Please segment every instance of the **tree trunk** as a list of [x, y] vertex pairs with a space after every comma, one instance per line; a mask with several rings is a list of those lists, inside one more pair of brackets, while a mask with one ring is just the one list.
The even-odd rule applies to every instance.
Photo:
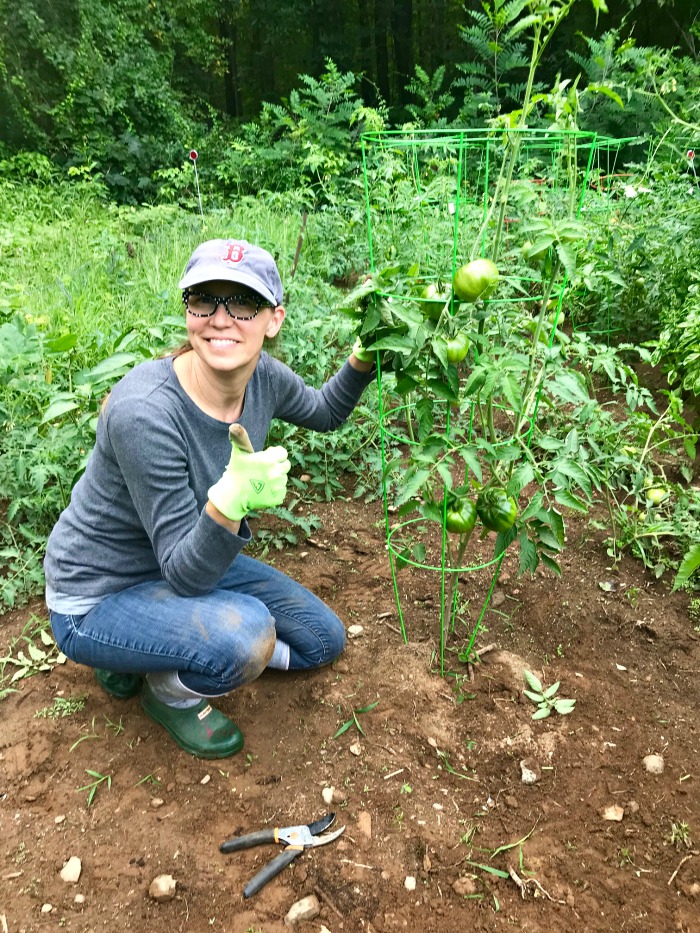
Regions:
[[391, 100], [391, 84], [389, 66], [390, 31], [392, 0], [375, 0], [375, 31], [376, 53], [376, 82], [379, 92], [386, 102]]
[[236, 23], [228, 21], [223, 17], [219, 17], [219, 36], [226, 41], [227, 53], [227, 67], [223, 77], [225, 98], [225, 107], [227, 115], [237, 118], [243, 117], [241, 97], [239, 90], [238, 65], [238, 32]]
[[413, 0], [397, 0], [392, 11], [392, 28], [394, 49], [396, 80], [396, 101], [402, 104], [406, 102], [407, 96], [405, 89], [413, 74], [414, 69], [412, 28], [413, 12]]

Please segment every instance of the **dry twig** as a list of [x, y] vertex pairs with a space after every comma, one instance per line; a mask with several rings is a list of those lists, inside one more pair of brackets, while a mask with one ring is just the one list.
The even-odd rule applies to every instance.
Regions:
[[667, 883], [669, 886], [673, 882], [683, 864], [695, 855], [700, 854], [697, 850], [693, 850], [693, 851], [684, 857], [682, 859], [679, 864], [675, 870], [672, 874]]

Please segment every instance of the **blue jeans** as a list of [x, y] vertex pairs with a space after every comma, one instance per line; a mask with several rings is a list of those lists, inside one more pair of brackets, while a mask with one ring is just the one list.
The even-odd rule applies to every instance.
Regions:
[[339, 656], [345, 646], [345, 629], [339, 618], [315, 595], [279, 571], [253, 558], [239, 554], [214, 591], [202, 596], [181, 597], [164, 581], [146, 582], [106, 597], [84, 616], [49, 613], [56, 642], [64, 654], [75, 662], [120, 673], [178, 672], [183, 685], [201, 695], [217, 697], [259, 677], [269, 660], [277, 637], [290, 646], [290, 669], [308, 669], [330, 663]]

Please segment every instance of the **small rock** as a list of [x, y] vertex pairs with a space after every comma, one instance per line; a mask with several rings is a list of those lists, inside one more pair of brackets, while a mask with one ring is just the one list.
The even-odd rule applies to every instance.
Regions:
[[77, 893], [74, 898], [74, 902], [77, 904], [83, 904], [85, 901], [85, 895], [80, 893]]
[[518, 801], [514, 796], [510, 795], [505, 795], [504, 800], [506, 806], [512, 809], [518, 809]]
[[80, 877], [82, 868], [81, 860], [77, 856], [72, 856], [64, 865], [60, 873], [60, 877], [64, 882], [73, 884], [77, 883]]
[[312, 920], [318, 916], [320, 912], [320, 905], [316, 895], [311, 895], [300, 900], [293, 904], [284, 919], [284, 924], [290, 926], [302, 921]]
[[343, 660], [337, 660], [333, 666], [333, 670], [341, 674], [347, 674], [349, 671], [349, 666], [347, 662]]
[[428, 853], [426, 851], [423, 858], [423, 870], [429, 873], [432, 867], [432, 862]]
[[324, 925], [322, 923], [320, 928], [319, 933], [331, 933], [331, 931]]
[[665, 764], [662, 755], [650, 754], [643, 759], [643, 763], [646, 770], [649, 773], [658, 775], [663, 773]]
[[322, 791], [322, 798], [325, 804], [329, 805], [332, 804], [335, 791], [335, 787], [331, 786], [329, 787], [324, 787]]
[[205, 785], [210, 782], [211, 778], [211, 774], [206, 774], [200, 781], [200, 785]]
[[347, 632], [348, 637], [352, 639], [360, 637], [364, 632], [364, 626], [357, 624], [348, 627]]
[[42, 905], [41, 909], [41, 913], [46, 914], [50, 913], [53, 909], [52, 905], [50, 903], [46, 903]]
[[575, 905], [575, 898], [573, 894], [569, 892], [566, 896], [566, 903], [569, 907], [573, 908]]
[[177, 884], [175, 880], [170, 874], [163, 874], [155, 878], [151, 883], [149, 890], [149, 894], [155, 901], [170, 901], [175, 897], [176, 885]]
[[618, 805], [614, 804], [604, 808], [600, 812], [601, 817], [605, 820], [610, 821], [622, 821], [624, 814], [624, 809]]
[[161, 808], [164, 804], [164, 799], [156, 797], [150, 801], [150, 806], [155, 809]]
[[520, 761], [520, 765], [523, 783], [529, 785], [533, 785], [539, 781], [541, 777], [541, 772], [539, 764], [535, 758], [527, 758]]
[[357, 822], [357, 826], [360, 833], [368, 839], [371, 839], [372, 835], [372, 821], [371, 814], [366, 811], [362, 811], [358, 813]]
[[311, 478], [311, 474], [305, 473], [299, 477], [300, 481], [306, 483], [310, 482]]
[[309, 556], [309, 552], [307, 551], [304, 551], [300, 552], [300, 557], [303, 559], [308, 557]]
[[66, 818], [65, 815], [57, 815], [54, 820], [55, 824], [60, 824], [65, 821]]
[[430, 737], [427, 740], [428, 744], [433, 748], [437, 749], [437, 742], [434, 738]]
[[336, 804], [343, 804], [347, 802], [347, 797], [346, 793], [342, 790], [338, 788], [334, 788], [331, 803]]
[[460, 877], [453, 883], [452, 888], [455, 894], [459, 896], [469, 896], [475, 894], [477, 889], [475, 879], [468, 877]]
[[416, 880], [414, 876], [406, 876], [404, 883], [404, 887], [409, 891], [414, 891], [416, 888]]
[[638, 813], [640, 808], [639, 803], [634, 800], [630, 800], [627, 805], [627, 810], [630, 814], [634, 814]]
[[360, 743], [353, 743], [349, 748], [350, 753], [355, 756], [359, 757], [362, 751]]

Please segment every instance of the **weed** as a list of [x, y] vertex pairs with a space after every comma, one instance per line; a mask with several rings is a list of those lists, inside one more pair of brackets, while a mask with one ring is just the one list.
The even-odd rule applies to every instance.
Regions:
[[148, 774], [135, 783], [135, 787], [142, 785], [141, 784], [149, 783], [160, 786], [161, 782], [154, 774]]
[[81, 694], [74, 697], [63, 698], [61, 697], [56, 697], [53, 702], [52, 706], [35, 711], [34, 718], [49, 718], [51, 719], [68, 717], [84, 709], [87, 694]]
[[363, 707], [353, 709], [351, 718], [344, 723], [338, 730], [333, 737], [335, 739], [350, 729], [353, 725], [357, 727], [358, 731], [364, 736], [365, 734], [359, 721], [358, 715], [366, 713], [372, 710], [378, 705], [379, 701], [375, 701], [375, 702]]
[[690, 620], [693, 625], [695, 631], [700, 631], [700, 598], [691, 598], [688, 608], [688, 615]]
[[77, 789], [76, 793], [88, 790], [87, 805], [90, 808], [98, 788], [105, 782], [107, 783], [107, 788], [111, 790], [111, 780], [112, 776], [110, 774], [104, 775], [97, 771], [85, 769], [87, 774], [93, 778], [93, 781]]
[[539, 720], [549, 717], [552, 711], [556, 711], [561, 715], [567, 715], [573, 712], [576, 700], [557, 698], [556, 694], [560, 686], [560, 681], [556, 682], [546, 689], [537, 677], [528, 670], [523, 670], [524, 679], [530, 689], [523, 690], [526, 697], [538, 706], [531, 719]]
[[88, 726], [84, 726], [81, 730], [82, 734], [71, 746], [69, 750], [71, 752], [82, 742], [86, 740], [97, 739], [101, 737], [95, 730], [95, 718], [93, 716], [90, 727], [91, 731], [86, 731]]
[[400, 829], [404, 829], [404, 825], [405, 815], [403, 810], [398, 804], [393, 807], [393, 817], [392, 822]]
[[119, 722], [117, 723], [112, 722], [107, 716], [104, 716], [108, 728], [112, 730], [112, 731], [115, 736], [119, 736], [124, 730], [124, 728], [121, 717], [119, 718]]
[[[19, 637], [12, 642], [8, 654], [0, 658], [0, 685], [7, 684], [0, 694], [0, 699], [14, 691], [11, 685], [24, 678], [38, 673], [51, 671], [55, 665], [66, 663], [66, 656], [61, 653], [48, 630], [49, 622], [32, 615]], [[15, 671], [7, 677], [5, 671], [8, 664], [14, 665]], [[13, 653], [17, 645], [22, 645], [14, 655]], [[37, 643], [37, 639], [42, 643], [42, 648]]]
[[618, 864], [620, 868], [624, 868], [627, 865], [634, 865], [634, 851], [627, 847], [621, 847], [618, 851]]
[[672, 822], [668, 840], [676, 849], [681, 850], [685, 848], [690, 849], [693, 845], [689, 825], [685, 822]]

